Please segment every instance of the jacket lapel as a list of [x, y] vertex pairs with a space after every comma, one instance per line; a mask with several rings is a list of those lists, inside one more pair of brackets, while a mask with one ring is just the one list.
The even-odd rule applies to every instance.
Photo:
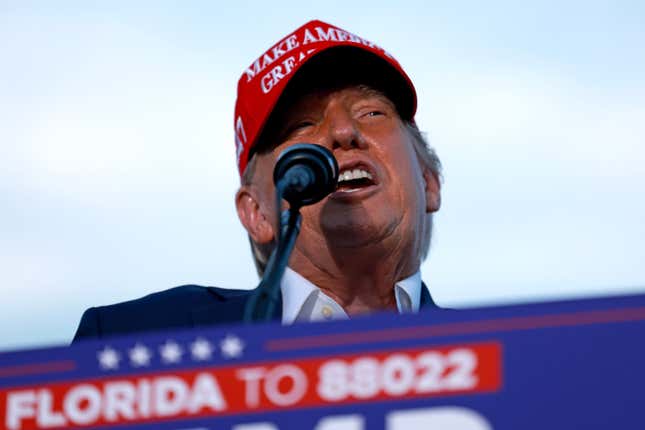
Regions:
[[431, 296], [428, 288], [425, 283], [422, 282], [421, 294], [420, 303], [420, 310], [438, 309], [438, 307], [435, 303]]
[[[243, 322], [245, 307], [254, 290], [251, 290], [224, 297], [214, 294], [213, 301], [192, 311], [191, 315], [192, 317], [193, 326], [201, 326]], [[280, 321], [282, 317], [282, 300], [280, 295], [278, 303], [276, 305], [276, 311], [272, 319]]]

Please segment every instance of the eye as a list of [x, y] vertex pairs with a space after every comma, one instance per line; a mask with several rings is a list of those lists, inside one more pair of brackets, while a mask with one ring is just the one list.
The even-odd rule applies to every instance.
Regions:
[[312, 126], [316, 124], [311, 120], [298, 120], [300, 121], [295, 121], [286, 127], [281, 135], [281, 139], [287, 139], [291, 136], [295, 135]]
[[295, 131], [296, 130], [308, 127], [314, 125], [313, 121], [309, 120], [304, 120], [297, 122], [290, 128]]
[[370, 109], [368, 110], [367, 110], [363, 113], [360, 116], [366, 119], [369, 119], [381, 117], [385, 115], [386, 115], [384, 111], [379, 109]]
[[306, 119], [304, 120], [300, 120], [293, 123], [288, 127], [287, 131], [289, 135], [300, 132], [301, 131], [305, 129], [314, 125], [316, 124], [311, 120]]
[[366, 119], [378, 117], [387, 116], [389, 112], [388, 108], [381, 103], [377, 102], [371, 102], [357, 106], [355, 113], [358, 118], [366, 118]]

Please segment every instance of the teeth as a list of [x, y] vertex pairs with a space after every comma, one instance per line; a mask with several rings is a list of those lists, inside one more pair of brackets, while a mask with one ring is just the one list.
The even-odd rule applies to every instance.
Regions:
[[351, 170], [347, 170], [343, 172], [339, 175], [338, 182], [348, 181], [353, 180], [364, 178], [373, 179], [371, 174], [365, 170], [361, 169], [355, 169]]

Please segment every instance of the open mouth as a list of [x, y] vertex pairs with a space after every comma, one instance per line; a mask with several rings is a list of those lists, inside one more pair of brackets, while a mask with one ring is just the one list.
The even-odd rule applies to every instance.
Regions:
[[336, 192], [340, 192], [347, 193], [356, 192], [376, 184], [374, 173], [367, 166], [360, 165], [342, 169], [339, 174]]

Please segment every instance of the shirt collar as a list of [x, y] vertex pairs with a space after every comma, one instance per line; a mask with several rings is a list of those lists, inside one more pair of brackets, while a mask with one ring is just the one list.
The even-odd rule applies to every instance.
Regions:
[[[282, 306], [282, 324], [291, 324], [298, 318], [307, 300], [313, 295], [317, 296], [320, 291], [315, 285], [289, 267], [287, 267], [281, 280]], [[395, 285], [395, 297], [399, 313], [418, 312], [420, 305], [422, 283], [420, 270], [411, 276], [399, 281]]]
[[415, 313], [419, 311], [420, 305], [422, 283], [420, 270], [409, 277], [397, 282], [395, 288], [395, 295], [397, 303], [397, 307], [400, 313], [405, 313], [410, 312]]
[[289, 267], [286, 268], [281, 281], [282, 305], [283, 305], [282, 314], [282, 324], [290, 324], [294, 322], [306, 301], [311, 294], [315, 293], [318, 289], [315, 285]]

